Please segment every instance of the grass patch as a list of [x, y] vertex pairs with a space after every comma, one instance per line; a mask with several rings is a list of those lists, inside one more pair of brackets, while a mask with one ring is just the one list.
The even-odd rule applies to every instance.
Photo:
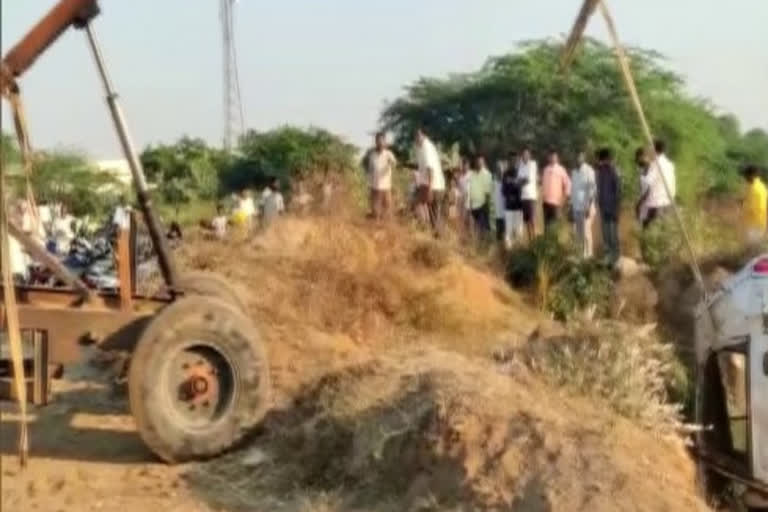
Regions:
[[553, 384], [606, 405], [617, 413], [655, 431], [672, 432], [681, 420], [682, 405], [673, 399], [684, 394], [687, 383], [684, 371], [676, 357], [673, 346], [661, 342], [654, 334], [651, 326], [640, 328], [615, 322], [585, 322], [577, 325], [570, 334], [558, 338], [533, 342], [515, 351], [524, 364]]

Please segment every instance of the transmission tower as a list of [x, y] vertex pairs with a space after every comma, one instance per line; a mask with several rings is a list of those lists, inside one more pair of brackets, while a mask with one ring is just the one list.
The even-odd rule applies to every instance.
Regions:
[[222, 30], [223, 72], [223, 101], [224, 123], [223, 144], [226, 151], [231, 152], [239, 137], [244, 131], [244, 117], [240, 90], [234, 24], [234, 15], [235, 5], [238, 0], [220, 0], [220, 18]]

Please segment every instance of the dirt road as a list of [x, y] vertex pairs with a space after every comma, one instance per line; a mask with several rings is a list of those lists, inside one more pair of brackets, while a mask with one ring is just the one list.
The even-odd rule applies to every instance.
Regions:
[[60, 381], [57, 385], [55, 402], [32, 413], [30, 462], [26, 470], [20, 470], [16, 453], [18, 418], [15, 405], [3, 404], [0, 428], [0, 461], [2, 469], [2, 509], [10, 511], [132, 511], [158, 509], [167, 512], [206, 512], [214, 510], [195, 498], [183, 478], [185, 467], [170, 467], [157, 462], [136, 434], [125, 398], [114, 394], [105, 383]]

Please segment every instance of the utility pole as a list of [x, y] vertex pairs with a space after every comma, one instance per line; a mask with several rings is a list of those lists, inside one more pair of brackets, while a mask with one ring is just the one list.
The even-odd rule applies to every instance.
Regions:
[[236, 145], [239, 137], [244, 131], [244, 116], [240, 91], [234, 24], [234, 11], [237, 0], [220, 0], [220, 18], [222, 34], [222, 59], [223, 75], [222, 79], [223, 107], [223, 147], [230, 154]]

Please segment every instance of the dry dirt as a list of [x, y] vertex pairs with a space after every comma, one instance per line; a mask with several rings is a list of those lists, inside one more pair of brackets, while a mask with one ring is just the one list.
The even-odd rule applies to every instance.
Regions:
[[695, 496], [693, 467], [679, 442], [658, 438], [597, 405], [553, 390], [520, 366], [503, 374], [487, 358], [495, 346], [524, 343], [531, 332], [555, 328], [487, 271], [469, 264], [447, 243], [438, 243], [400, 227], [373, 228], [330, 220], [288, 220], [254, 242], [232, 240], [224, 245], [201, 238], [189, 241], [179, 252], [186, 268], [220, 271], [249, 294], [251, 313], [262, 329], [270, 355], [275, 392], [274, 410], [247, 448], [207, 463], [172, 468], [155, 462], [134, 431], [124, 395], [111, 384], [115, 371], [89, 362], [67, 369], [67, 379], [57, 384], [55, 404], [33, 412], [30, 467], [21, 472], [14, 454], [17, 419], [13, 405], [4, 406], [0, 434], [3, 510], [77, 511], [161, 509], [165, 511], [273, 511], [302, 512], [455, 510], [584, 511], [706, 511]]

